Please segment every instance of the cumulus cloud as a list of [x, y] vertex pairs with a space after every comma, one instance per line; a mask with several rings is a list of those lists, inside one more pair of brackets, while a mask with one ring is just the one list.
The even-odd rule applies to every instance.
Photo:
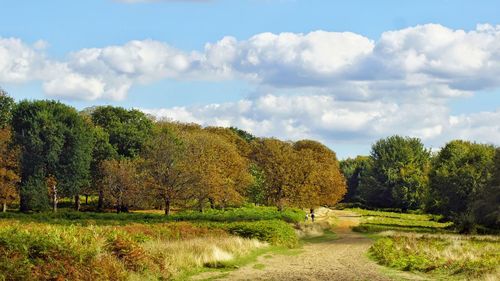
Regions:
[[79, 50], [72, 53], [63, 61], [50, 60], [43, 54], [46, 43], [42, 41], [30, 46], [15, 38], [0, 39], [0, 82], [22, 82], [32, 79], [42, 80], [47, 94], [68, 98], [91, 99], [124, 99], [131, 85], [152, 82], [164, 79], [221, 80], [247, 80], [259, 86], [273, 87], [279, 89], [314, 89], [313, 93], [321, 92], [340, 99], [364, 100], [385, 98], [396, 99], [413, 99], [417, 97], [431, 97], [445, 99], [471, 94], [475, 91], [500, 87], [500, 26], [480, 25], [473, 31], [455, 30], [436, 24], [428, 24], [383, 33], [378, 40], [374, 41], [356, 33], [317, 31], [305, 34], [299, 33], [260, 33], [244, 41], [228, 36], [214, 43], [207, 43], [202, 52], [180, 50], [166, 43], [152, 40], [131, 41], [123, 45]]
[[276, 137], [284, 139], [297, 140], [306, 138], [319, 140], [334, 145], [340, 143], [370, 143], [379, 138], [395, 134], [412, 136], [421, 138], [426, 144], [437, 147], [451, 139], [457, 138], [497, 144], [500, 136], [500, 108], [494, 112], [485, 112], [457, 115], [450, 115], [448, 107], [444, 104], [427, 102], [401, 103], [379, 101], [375, 102], [363, 101], [340, 101], [330, 96], [286, 96], [266, 95], [253, 99], [246, 99], [237, 102], [188, 107], [176, 107], [164, 109], [141, 109], [145, 112], [153, 115], [160, 119], [164, 119], [196, 123], [206, 126], [236, 126], [259, 136]]
[[244, 80], [256, 86], [256, 94], [238, 102], [192, 107], [177, 107], [165, 109], [148, 109], [149, 113], [183, 121], [222, 126], [239, 126], [258, 135], [295, 139], [306, 137], [325, 140], [352, 141], [368, 141], [394, 133], [418, 136], [433, 144], [439, 144], [441, 139], [456, 137], [491, 142], [498, 141], [499, 127], [491, 124], [500, 124], [498, 111], [452, 116], [447, 103], [454, 98], [473, 95], [476, 91], [500, 89], [500, 26], [483, 24], [470, 31], [454, 30], [438, 24], [427, 24], [382, 33], [379, 39], [373, 40], [351, 32], [316, 31], [308, 33], [261, 33], [244, 40], [227, 36], [215, 42], [206, 43], [202, 51], [180, 50], [166, 43], [153, 40], [134, 40], [121, 45], [84, 49], [73, 52], [63, 60], [50, 59], [45, 53], [48, 43], [40, 41], [30, 45], [15, 38], [0, 38], [0, 83], [21, 83], [32, 80], [41, 81], [46, 95], [68, 99], [107, 100], [125, 99], [132, 85], [146, 84], [165, 79], [186, 80]]

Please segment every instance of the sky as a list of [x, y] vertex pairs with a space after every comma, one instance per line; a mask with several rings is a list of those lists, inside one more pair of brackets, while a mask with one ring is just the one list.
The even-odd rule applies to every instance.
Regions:
[[160, 118], [216, 126], [235, 126], [262, 137], [276, 137], [286, 140], [315, 139], [329, 146], [342, 158], [368, 154], [372, 143], [381, 138], [396, 134], [420, 138], [427, 147], [437, 149], [452, 139], [463, 139], [500, 146], [500, 1], [425, 0], [421, 1], [245, 0], [44, 0], [0, 0], [0, 86], [16, 99], [56, 99], [80, 109], [95, 105], [112, 105], [139, 109]]

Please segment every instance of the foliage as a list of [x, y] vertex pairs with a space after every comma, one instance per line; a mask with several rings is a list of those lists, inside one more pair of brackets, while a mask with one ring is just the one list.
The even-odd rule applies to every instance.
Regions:
[[164, 204], [165, 215], [170, 215], [171, 205], [178, 200], [183, 200], [187, 198], [188, 190], [197, 180], [197, 175], [192, 172], [192, 160], [187, 153], [185, 142], [181, 137], [176, 135], [170, 123], [160, 122], [155, 124], [153, 137], [149, 141], [144, 151], [143, 156], [145, 160], [143, 167], [150, 180], [151, 186], [151, 192], [155, 199]]
[[360, 185], [360, 192], [362, 197], [366, 204], [377, 207], [383, 207], [402, 208], [403, 210], [416, 209], [420, 208], [423, 204], [428, 191], [428, 176], [430, 160], [430, 153], [424, 147], [419, 139], [397, 136], [393, 136], [378, 141], [372, 146], [371, 157], [372, 164], [365, 178]]
[[492, 176], [493, 160], [495, 151], [492, 146], [479, 144], [459, 140], [449, 142], [445, 146], [438, 154], [433, 163], [433, 168], [430, 175], [430, 184], [431, 192], [430, 197], [429, 210], [438, 212], [457, 221], [469, 215], [472, 211], [473, 202], [478, 199], [490, 182]]
[[358, 202], [361, 200], [358, 188], [361, 182], [364, 178], [371, 164], [370, 161], [371, 158], [366, 156], [358, 156], [355, 158], [350, 158], [340, 161], [340, 168], [346, 180], [347, 188], [347, 192], [343, 199], [343, 202]]
[[318, 142], [309, 140], [302, 140], [295, 143], [293, 147], [300, 161], [296, 162], [294, 166], [294, 170], [296, 177], [291, 184], [294, 185], [297, 193], [291, 200], [295, 206], [313, 208], [317, 206], [332, 206], [341, 200], [346, 192], [346, 188], [345, 179], [340, 171], [338, 162], [335, 153], [325, 146]]
[[61, 103], [53, 101], [22, 101], [15, 108], [13, 114], [13, 127], [15, 142], [20, 145], [22, 166], [21, 179], [21, 210], [27, 210], [34, 209], [35, 205], [42, 208], [46, 201], [47, 190], [45, 185], [34, 184], [44, 181], [49, 175], [53, 175], [57, 179], [59, 192], [67, 196], [73, 196], [78, 194], [81, 187], [87, 185], [89, 181], [89, 171], [92, 137], [87, 128], [82, 117], [73, 109]]
[[15, 104], [14, 99], [7, 94], [4, 90], [0, 88], [0, 129], [2, 129], [9, 125], [10, 125], [11, 120], [12, 116], [12, 108], [13, 108]]
[[213, 226], [222, 228], [233, 234], [247, 238], [254, 238], [259, 240], [268, 242], [273, 245], [283, 246], [291, 248], [297, 246], [298, 242], [298, 239], [293, 228], [288, 224], [279, 220], [263, 220], [265, 221], [245, 222], [237, 222], [222, 224], [211, 224]]
[[13, 145], [12, 141], [10, 128], [6, 127], [0, 130], [0, 202], [3, 206], [3, 211], [6, 211], [7, 204], [18, 198], [17, 185], [20, 180], [19, 169], [19, 149]]
[[494, 169], [491, 181], [485, 188], [483, 192], [478, 196], [479, 198], [474, 202], [472, 207], [474, 216], [476, 222], [484, 226], [494, 229], [500, 230], [500, 148], [497, 148], [496, 150], [494, 162]]
[[124, 158], [116, 161], [115, 159], [103, 161], [101, 166], [103, 178], [104, 197], [111, 202], [116, 209], [117, 213], [123, 211], [127, 212], [131, 206], [137, 205], [141, 197], [144, 197], [143, 192], [143, 181], [144, 177], [142, 173], [139, 172], [138, 167], [140, 159], [134, 159], [132, 160]]
[[137, 157], [144, 147], [148, 138], [151, 134], [152, 128], [152, 122], [143, 112], [136, 110], [128, 110], [119, 107], [105, 106], [95, 108], [91, 114], [92, 120], [94, 124], [103, 128], [109, 135], [109, 141], [113, 146], [119, 155], [126, 157]]
[[236, 258], [266, 246], [257, 241], [230, 236], [225, 231], [184, 223], [157, 224], [153, 227], [146, 224], [131, 224], [124, 226], [95, 226], [55, 225], [35, 223], [21, 223], [13, 221], [1, 221], [0, 228], [0, 279], [5, 280], [129, 280], [134, 277], [143, 280], [160, 280], [171, 279], [183, 271]]
[[204, 204], [208, 200], [213, 208], [217, 206], [224, 208], [233, 205], [240, 205], [243, 201], [242, 195], [247, 186], [251, 184], [252, 178], [248, 170], [248, 161], [239, 154], [235, 146], [221, 138], [212, 134], [205, 132], [193, 132], [186, 135], [187, 157], [191, 173], [197, 178], [189, 192], [191, 197], [197, 201], [199, 210], [203, 210]]
[[318, 142], [308, 140], [304, 140], [294, 143], [285, 142], [275, 139], [260, 139], [255, 141], [252, 158], [262, 173], [264, 178], [263, 187], [266, 204], [272, 204], [282, 209], [286, 206], [293, 206], [313, 208], [322, 205], [333, 205], [340, 201], [346, 190], [345, 181], [339, 169], [339, 165], [334, 152]]
[[173, 220], [202, 221], [211, 221], [226, 222], [245, 221], [274, 220], [276, 219], [291, 223], [297, 223], [302, 221], [305, 215], [304, 211], [297, 209], [286, 209], [280, 212], [275, 209], [277, 208], [267, 207], [241, 207], [239, 208], [232, 208], [224, 210], [208, 210], [202, 213], [193, 211], [189, 212], [183, 212], [173, 215]]

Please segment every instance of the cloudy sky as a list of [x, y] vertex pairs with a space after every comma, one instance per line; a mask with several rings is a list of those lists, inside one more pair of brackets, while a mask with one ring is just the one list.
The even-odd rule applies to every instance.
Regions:
[[259, 136], [271, 136], [292, 140], [307, 138], [320, 140], [335, 150], [341, 158], [369, 153], [371, 143], [379, 138], [395, 134], [418, 137], [435, 150], [451, 139], [461, 138], [500, 145], [500, 5], [498, 1], [460, 1], [456, 0], [408, 1], [254, 0], [74, 0], [19, 0], [2, 2], [0, 21], [0, 86], [16, 99], [57, 99], [81, 109], [88, 106], [107, 104], [139, 109], [160, 117], [206, 125], [237, 126]]

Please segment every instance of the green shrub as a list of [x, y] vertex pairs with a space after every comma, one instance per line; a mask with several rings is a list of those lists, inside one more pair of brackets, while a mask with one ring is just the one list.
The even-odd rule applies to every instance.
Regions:
[[209, 223], [210, 227], [221, 228], [232, 234], [247, 238], [255, 238], [262, 241], [265, 241], [273, 245], [285, 246], [291, 248], [297, 246], [298, 242], [298, 239], [292, 226], [280, 220], [269, 220], [265, 221], [245, 222], [217, 223]]
[[184, 212], [173, 215], [171, 219], [175, 220], [190, 221], [209, 221], [224, 222], [247, 221], [276, 220], [276, 219], [291, 223], [296, 223], [302, 221], [305, 215], [305, 212], [299, 209], [286, 209], [282, 211], [278, 211], [275, 207], [244, 207], [240, 208], [234, 208], [223, 210], [208, 210], [202, 213], [194, 211]]

